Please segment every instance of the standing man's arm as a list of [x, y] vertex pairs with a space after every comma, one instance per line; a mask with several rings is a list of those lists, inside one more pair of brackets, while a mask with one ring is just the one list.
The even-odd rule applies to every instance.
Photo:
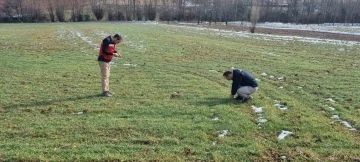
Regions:
[[234, 78], [232, 85], [231, 94], [233, 97], [236, 93], [239, 86], [239, 84], [237, 80], [235, 79]]
[[234, 71], [233, 72], [233, 80], [232, 84], [231, 95], [229, 96], [234, 96], [237, 92], [237, 91], [240, 86], [241, 80], [242, 82], [243, 77], [242, 75], [237, 73]]
[[102, 48], [102, 52], [107, 55], [113, 55], [113, 53], [108, 51], [108, 48], [111, 43], [111, 39], [108, 38], [110, 37], [106, 38], [105, 38], [102, 43], [103, 47]]

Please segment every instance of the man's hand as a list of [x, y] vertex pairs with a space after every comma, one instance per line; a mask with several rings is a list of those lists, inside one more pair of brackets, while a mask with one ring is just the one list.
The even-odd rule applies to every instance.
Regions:
[[232, 99], [234, 99], [234, 95], [230, 94], [229, 98]]
[[112, 54], [116, 57], [121, 57], [121, 54], [119, 53], [114, 53]]

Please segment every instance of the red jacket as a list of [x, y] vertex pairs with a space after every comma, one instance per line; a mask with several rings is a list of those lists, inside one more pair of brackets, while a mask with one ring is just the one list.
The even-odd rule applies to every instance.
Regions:
[[118, 53], [115, 50], [115, 44], [113, 44], [111, 37], [110, 35], [109, 37], [105, 38], [100, 46], [99, 54], [98, 59], [98, 61], [109, 62], [112, 60], [113, 54], [114, 53]]

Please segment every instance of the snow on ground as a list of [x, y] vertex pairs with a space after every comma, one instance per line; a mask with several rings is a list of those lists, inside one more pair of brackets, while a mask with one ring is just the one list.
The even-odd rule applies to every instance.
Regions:
[[96, 34], [99, 36], [104, 38], [109, 36], [112, 35], [101, 30], [97, 30], [99, 31], [96, 31]]
[[93, 41], [88, 38], [90, 37], [83, 36], [83, 34], [78, 31], [75, 32], [76, 31], [70, 31], [75, 33], [76, 37], [77, 36], [85, 42], [88, 43], [88, 44], [96, 47], [99, 46], [99, 45], [92, 42]]
[[[360, 25], [359, 23], [351, 24], [347, 23], [347, 24], [342, 23], [338, 23], [332, 24], [334, 23], [314, 24], [308, 24], [310, 25], [302, 24], [287, 23], [271, 22], [267, 22], [263, 23], [257, 23], [256, 26], [257, 27], [275, 29], [279, 29], [298, 30], [311, 31], [324, 32], [341, 34], [360, 35]], [[251, 26], [251, 22], [236, 21], [238, 22], [228, 22], [229, 25], [246, 26]], [[189, 25], [196, 26], [199, 24], [195, 23], [190, 23], [180, 22], [177, 24], [182, 25]], [[204, 22], [200, 25], [209, 24], [208, 22]], [[222, 24], [225, 25], [225, 23]]]
[[223, 130], [222, 130], [220, 135], [219, 133], [219, 137], [224, 137], [228, 134], [228, 130]]
[[[360, 24], [354, 24], [354, 26], [351, 25], [353, 24], [334, 24], [330, 23], [324, 24], [312, 24], [306, 25], [302, 24], [300, 25], [289, 23], [283, 23], [268, 22], [264, 23], [259, 23], [255, 26], [263, 28], [279, 29], [298, 30], [311, 31], [324, 32], [341, 34], [360, 35]], [[229, 24], [237, 25], [241, 25], [250, 26], [250, 22], [230, 22]]]
[[253, 105], [251, 106], [253, 110], [257, 115], [258, 116], [257, 120], [257, 123], [259, 127], [260, 129], [261, 127], [261, 125], [267, 122], [267, 121], [269, 121], [262, 116], [263, 111], [263, 107], [257, 107]]
[[283, 130], [282, 131], [280, 135], [279, 133], [278, 140], [282, 140], [287, 136], [295, 133], [292, 132]]
[[[177, 30], [176, 32], [180, 33], [180, 29], [185, 29], [188, 31], [187, 32], [199, 34], [209, 34], [209, 33], [215, 36], [219, 36], [233, 38], [250, 38], [259, 40], [274, 41], [281, 41], [281, 42], [286, 44], [286, 43], [295, 41], [311, 43], [312, 44], [331, 44], [335, 45], [356, 46], [360, 46], [360, 40], [358, 41], [350, 41], [336, 40], [330, 39], [314, 38], [295, 36], [287, 36], [273, 35], [257, 33], [250, 33], [246, 31], [239, 31], [239, 32], [227, 30], [217, 29], [213, 29], [204, 27], [190, 26], [186, 25], [182, 26], [177, 25], [173, 25], [159, 24]], [[358, 33], [360, 36], [360, 27], [357, 28], [359, 28], [359, 33]], [[348, 28], [346, 27], [340, 27], [343, 28]]]
[[141, 44], [139, 44], [143, 42], [141, 40], [140, 43], [137, 43], [133, 41], [129, 40], [126, 41], [126, 42], [128, 46], [133, 47], [139, 50], [146, 50], [146, 48], [143, 48], [145, 47]]
[[356, 131], [356, 128], [352, 127], [350, 123], [346, 121], [340, 119], [339, 115], [332, 115], [334, 116], [330, 117], [336, 121], [340, 122], [342, 124], [350, 130], [352, 131]]
[[74, 33], [68, 32], [70, 31], [63, 26], [60, 26], [58, 29], [57, 33], [58, 33], [57, 35], [57, 39], [60, 40], [71, 40], [76, 37]]

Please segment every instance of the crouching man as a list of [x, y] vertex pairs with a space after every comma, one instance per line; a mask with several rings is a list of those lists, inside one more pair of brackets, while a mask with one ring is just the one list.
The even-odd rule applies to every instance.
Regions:
[[227, 71], [223, 73], [223, 76], [228, 80], [232, 80], [232, 86], [231, 93], [229, 97], [233, 100], [236, 93], [238, 94], [236, 98], [235, 99], [240, 101], [241, 102], [245, 103], [251, 100], [252, 98], [251, 94], [255, 93], [256, 92], [258, 88], [258, 84], [254, 77], [249, 73], [249, 72], [237, 69], [233, 69], [232, 71]]

